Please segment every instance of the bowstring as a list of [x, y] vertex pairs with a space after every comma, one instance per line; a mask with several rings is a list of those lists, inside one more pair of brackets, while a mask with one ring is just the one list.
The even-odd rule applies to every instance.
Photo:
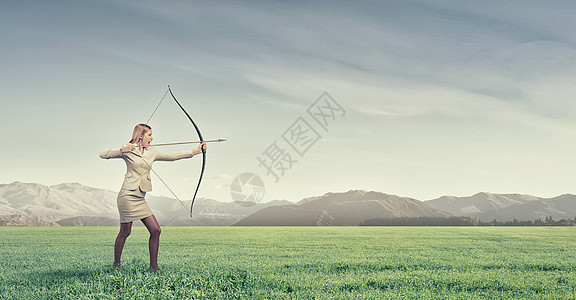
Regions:
[[151, 115], [146, 122], [147, 125], [151, 119], [152, 118], [159, 107], [168, 93], [169, 91], [169, 89], [167, 89], [165, 93], [156, 107]]
[[[176, 199], [180, 202], [183, 207], [187, 209], [187, 207], [165, 182], [152, 167], [151, 165], [146, 162], [142, 156], [140, 156], [142, 160], [150, 169], [155, 175], [164, 185]], [[146, 122], [147, 125], [151, 119], [154, 115], [165, 98], [169, 91], [169, 89], [167, 89], [165, 93], [156, 107]]]
[[187, 207], [171, 189], [158, 174], [152, 167], [151, 165], [146, 162], [142, 156], [140, 156], [143, 161], [150, 169], [155, 175], [164, 185], [171, 193], [181, 204], [183, 207], [187, 209]]

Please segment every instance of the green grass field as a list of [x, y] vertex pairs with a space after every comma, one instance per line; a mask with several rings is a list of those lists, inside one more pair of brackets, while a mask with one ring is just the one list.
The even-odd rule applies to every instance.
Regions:
[[148, 272], [147, 232], [144, 227], [136, 227], [127, 241], [123, 257], [123, 270], [112, 269], [113, 244], [118, 227], [0, 227], [0, 299], [36, 299], [41, 298], [66, 299], [181, 299], [224, 299], [228, 298], [257, 299], [471, 299], [531, 298], [542, 299], [574, 299], [576, 295], [576, 227], [551, 227], [164, 227], [161, 239], [159, 263], [163, 273]]

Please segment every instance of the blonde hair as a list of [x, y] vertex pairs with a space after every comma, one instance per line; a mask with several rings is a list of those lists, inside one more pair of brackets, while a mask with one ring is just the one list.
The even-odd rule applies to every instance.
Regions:
[[145, 124], [139, 124], [135, 126], [132, 136], [132, 138], [129, 143], [135, 143], [139, 141], [142, 136], [148, 132], [152, 128], [149, 125]]

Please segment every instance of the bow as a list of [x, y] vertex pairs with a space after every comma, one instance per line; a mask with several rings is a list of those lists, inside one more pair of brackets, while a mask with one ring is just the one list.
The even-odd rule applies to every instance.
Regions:
[[[176, 103], [184, 113], [187, 117], [194, 127], [196, 131], [199, 138], [200, 143], [204, 142], [203, 136], [202, 135], [198, 127], [194, 121], [188, 113], [179, 102], [174, 95], [170, 88], [170, 86], [168, 86], [168, 90]], [[198, 183], [191, 203], [190, 212], [190, 216], [192, 216], [192, 211], [195, 199], [201, 183], [205, 169], [206, 159], [206, 150], [202, 147], [203, 160], [202, 165], [201, 171]]]
[[[156, 107], [152, 114], [149, 118], [146, 123], [150, 123], [149, 122], [166, 96], [169, 91], [173, 99], [179, 107], [184, 113], [190, 121], [194, 127], [196, 131], [199, 138], [199, 143], [205, 142], [201, 133], [198, 127], [191, 117], [188, 113], [176, 98], [170, 88], [168, 85], [168, 89]], [[206, 158], [206, 150], [202, 148], [203, 158], [202, 167], [198, 183], [191, 203], [190, 210], [190, 215], [192, 218], [192, 211], [195, 199], [199, 189], [203, 176], [205, 170]], [[183, 206], [183, 203], [176, 195], [161, 178], [150, 166], [151, 169], [161, 181]], [[218, 142], [225, 141], [225, 139], [218, 139]], [[167, 143], [170, 144], [183, 144], [181, 143]], [[186, 143], [198, 143], [196, 142], [183, 142]]]

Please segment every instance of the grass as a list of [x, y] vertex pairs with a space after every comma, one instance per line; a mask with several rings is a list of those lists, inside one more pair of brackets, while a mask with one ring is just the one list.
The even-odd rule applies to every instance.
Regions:
[[0, 299], [264, 299], [502, 299], [576, 299], [576, 228], [566, 227], [233, 227], [164, 227], [161, 239], [159, 263], [163, 273], [148, 272], [147, 232], [145, 228], [135, 227], [126, 244], [123, 257], [123, 270], [112, 269], [113, 244], [118, 227], [0, 227]]

